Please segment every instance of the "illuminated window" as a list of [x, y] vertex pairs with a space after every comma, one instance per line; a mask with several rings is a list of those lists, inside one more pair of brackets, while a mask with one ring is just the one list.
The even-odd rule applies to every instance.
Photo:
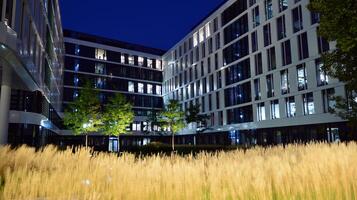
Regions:
[[317, 85], [319, 86], [328, 85], [329, 79], [329, 78], [326, 72], [323, 68], [323, 64], [320, 59], [316, 59], [318, 60], [315, 60], [316, 69], [317, 77]]
[[162, 93], [161, 86], [160, 85], [156, 85], [156, 94], [161, 95]]
[[210, 23], [210, 22], [205, 25], [206, 37], [207, 38], [211, 36]]
[[134, 65], [134, 56], [129, 56], [128, 59], [130, 65]]
[[205, 30], [204, 32], [204, 27], [200, 29], [199, 32], [199, 41], [200, 43], [204, 41], [204, 36]]
[[156, 69], [161, 69], [161, 61], [160, 60], [156, 60]]
[[106, 53], [106, 51], [102, 49], [96, 49], [95, 52], [95, 58], [101, 60], [107, 60]]
[[98, 74], [105, 74], [105, 67], [103, 63], [95, 63], [95, 73]]
[[130, 81], [128, 83], [128, 91], [131, 92], [135, 92], [135, 89], [134, 82]]
[[144, 58], [139, 56], [138, 59], [138, 64], [139, 66], [143, 66], [144, 64]]
[[262, 121], [266, 119], [265, 114], [265, 107], [264, 103], [259, 103], [257, 106], [257, 119], [258, 121]]
[[153, 60], [151, 59], [147, 59], [147, 66], [151, 68], [153, 67]]
[[306, 70], [305, 64], [302, 64], [297, 66], [297, 71], [298, 85], [298, 89], [299, 91], [307, 89], [307, 85]]
[[75, 55], [79, 55], [80, 53], [80, 49], [79, 45], [76, 44], [75, 47]]
[[288, 70], [286, 69], [287, 70], [282, 70], [281, 73], [281, 91], [282, 95], [289, 93], [290, 88], [288, 78]]
[[152, 94], [153, 92], [153, 85], [149, 84], [147, 84], [147, 92], [148, 94]]
[[193, 45], [195, 48], [198, 44], [198, 34], [196, 31], [193, 35]]
[[140, 93], [144, 93], [144, 84], [142, 83], [138, 83], [138, 92]]
[[141, 131], [141, 123], [139, 122], [134, 122], [132, 125], [132, 131]]
[[125, 55], [121, 55], [121, 63], [124, 64], [125, 62]]

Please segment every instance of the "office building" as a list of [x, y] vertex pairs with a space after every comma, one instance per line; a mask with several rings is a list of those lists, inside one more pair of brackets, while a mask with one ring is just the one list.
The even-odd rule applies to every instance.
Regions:
[[49, 136], [60, 133], [60, 128], [62, 130], [60, 114], [62, 104], [63, 60], [64, 46], [63, 42], [61, 18], [58, 2], [57, 0], [40, 0], [36, 1], [28, 0], [2, 0], [0, 3], [0, 53], [1, 75], [0, 122], [0, 144], [27, 144], [33, 146], [40, 146], [49, 142]]
[[322, 70], [321, 53], [334, 49], [335, 45], [318, 36], [317, 31], [319, 27], [319, 14], [311, 12], [307, 9], [309, 0], [230, 0], [225, 2], [204, 19], [163, 56], [164, 71], [163, 94], [165, 104], [170, 99], [178, 99], [182, 104], [183, 110], [187, 110], [190, 104], [201, 104], [201, 112], [209, 116], [208, 128], [203, 134], [216, 133], [214, 137], [207, 139], [208, 143], [216, 143], [216, 136], [223, 135], [230, 138], [232, 144], [273, 144], [317, 140], [334, 141], [351, 139], [343, 120], [328, 111], [335, 106], [334, 95], [345, 96], [344, 84], [330, 77]]

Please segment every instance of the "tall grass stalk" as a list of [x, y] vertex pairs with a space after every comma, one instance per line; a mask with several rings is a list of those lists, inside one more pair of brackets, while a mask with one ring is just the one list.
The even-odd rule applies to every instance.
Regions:
[[138, 158], [130, 154], [125, 154], [120, 157], [116, 155], [100, 153], [93, 156], [89, 150], [79, 149], [74, 155], [71, 150], [63, 151], [58, 151], [53, 147], [48, 147], [37, 153], [33, 148], [23, 147], [13, 150], [8, 147], [0, 148], [0, 199], [154, 199], [215, 199], [330, 199], [355, 199], [357, 192], [357, 146], [354, 142], [349, 144], [317, 144], [280, 146], [266, 149], [258, 148], [245, 151], [220, 152], [214, 154], [202, 153], [196, 156], [154, 156]]

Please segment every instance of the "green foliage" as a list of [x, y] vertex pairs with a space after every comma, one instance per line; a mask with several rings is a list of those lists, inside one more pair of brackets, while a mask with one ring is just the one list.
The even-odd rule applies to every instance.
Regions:
[[357, 0], [311, 0], [311, 1], [308, 7], [311, 11], [319, 13], [321, 15], [320, 19], [319, 34], [329, 41], [336, 41], [336, 49], [330, 52], [323, 54], [322, 58], [324, 65], [324, 69], [330, 76], [338, 79], [346, 84], [346, 89], [349, 95], [345, 98], [341, 97], [336, 97], [337, 105], [334, 112], [343, 118], [348, 120], [353, 123], [357, 121], [357, 104], [356, 100], [357, 84]]
[[159, 120], [163, 125], [164, 128], [168, 128], [170, 129], [172, 134], [175, 134], [183, 128], [184, 128], [185, 124], [184, 119], [185, 116], [183, 111], [181, 111], [181, 107], [178, 101], [176, 100], [170, 100], [168, 105], [165, 108], [160, 114], [160, 120]]
[[126, 99], [124, 95], [117, 93], [114, 97], [110, 98], [108, 103], [105, 107], [104, 112], [102, 117], [103, 125], [103, 133], [107, 135], [112, 135], [119, 136], [120, 134], [124, 134], [127, 132], [126, 128], [133, 122], [134, 118], [134, 113], [132, 110], [132, 105]]
[[79, 95], [68, 107], [65, 111], [64, 116], [64, 125], [71, 130], [77, 135], [82, 134], [87, 134], [90, 132], [95, 132], [99, 130], [101, 124], [100, 115], [100, 102], [98, 98], [98, 92], [92, 88], [92, 84], [88, 81], [86, 81], [84, 87], [80, 91]]
[[189, 123], [195, 122], [200, 123], [204, 123], [210, 117], [207, 115], [199, 114], [200, 112], [200, 106], [202, 105], [198, 104], [194, 105], [195, 104], [190, 103], [190, 105], [188, 109], [187, 108], [186, 118], [186, 122]]

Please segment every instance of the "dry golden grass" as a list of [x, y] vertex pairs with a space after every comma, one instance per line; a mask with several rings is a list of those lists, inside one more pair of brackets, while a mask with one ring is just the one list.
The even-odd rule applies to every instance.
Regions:
[[357, 146], [354, 142], [347, 145], [310, 144], [306, 146], [292, 145], [285, 148], [281, 147], [276, 147], [268, 149], [258, 148], [246, 151], [223, 152], [215, 154], [201, 154], [196, 157], [190, 156], [183, 157], [177, 156], [154, 156], [137, 159], [132, 155], [126, 154], [119, 158], [115, 155], [103, 154], [91, 156], [89, 151], [83, 149], [73, 155], [71, 151], [58, 151], [53, 147], [48, 147], [41, 152], [34, 152], [32, 148], [22, 147], [12, 151], [7, 147], [0, 148], [0, 174], [1, 180], [0, 199], [123, 199], [169, 199], [295, 199], [357, 199]]

